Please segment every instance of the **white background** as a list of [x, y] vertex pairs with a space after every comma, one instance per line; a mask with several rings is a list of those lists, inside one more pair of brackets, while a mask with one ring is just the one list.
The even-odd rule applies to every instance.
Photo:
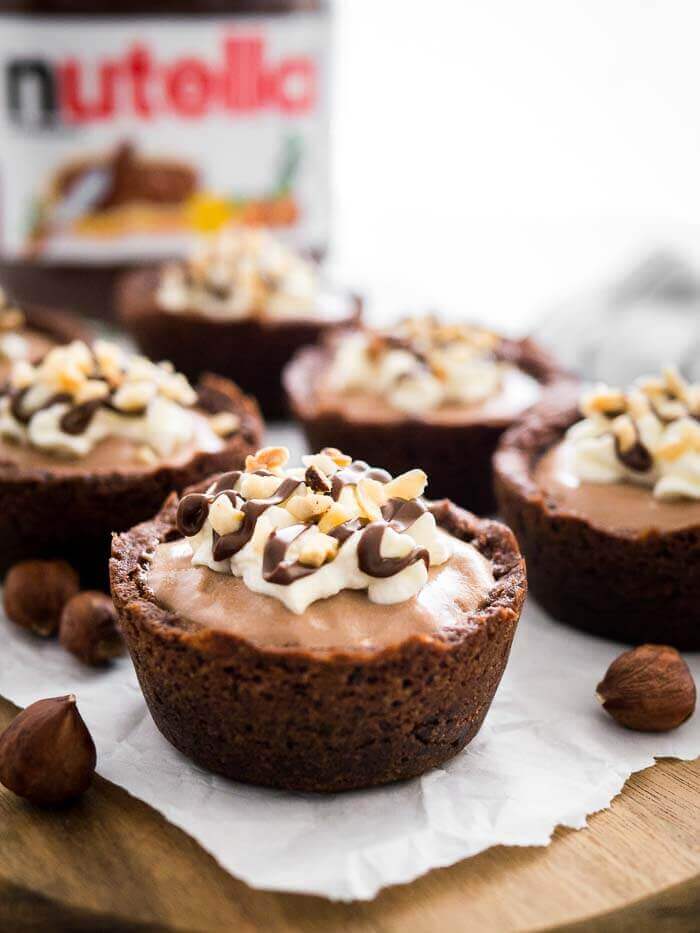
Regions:
[[369, 287], [379, 315], [428, 304], [516, 330], [526, 327], [553, 304], [615, 277], [653, 247], [671, 246], [699, 259], [700, 145], [700, 14], [695, 0], [337, 0], [335, 66], [335, 256], [344, 277]]

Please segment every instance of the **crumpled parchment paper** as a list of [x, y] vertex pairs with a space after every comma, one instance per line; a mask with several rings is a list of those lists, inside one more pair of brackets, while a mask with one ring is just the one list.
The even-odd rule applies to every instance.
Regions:
[[[621, 646], [584, 635], [548, 620], [531, 599], [520, 624], [508, 669], [481, 732], [468, 748], [444, 767], [408, 783], [329, 797], [272, 791], [234, 783], [201, 770], [178, 753], [159, 735], [146, 709], [128, 658], [106, 673], [87, 670], [53, 642], [41, 642], [2, 620], [3, 649], [0, 661], [0, 693], [23, 706], [41, 697], [74, 692], [98, 748], [98, 772], [156, 808], [201, 843], [226, 869], [255, 887], [316, 894], [335, 899], [370, 899], [384, 886], [408, 881], [433, 868], [448, 865], [495, 845], [547, 845], [555, 826], [584, 827], [587, 815], [608, 806], [631, 773], [653, 764], [655, 755], [690, 759], [700, 754], [700, 714], [670, 734], [644, 735], [621, 729], [596, 705], [594, 688]], [[700, 681], [700, 655], [687, 655], [696, 680]]]

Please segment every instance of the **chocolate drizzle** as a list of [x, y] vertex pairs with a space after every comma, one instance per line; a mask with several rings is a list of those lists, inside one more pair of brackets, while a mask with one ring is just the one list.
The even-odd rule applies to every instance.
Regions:
[[297, 561], [288, 561], [286, 557], [289, 546], [307, 530], [307, 526], [302, 524], [296, 524], [286, 528], [275, 530], [269, 537], [264, 550], [262, 571], [264, 579], [268, 582], [280, 585], [288, 585], [315, 572], [316, 568], [303, 565]]
[[70, 408], [60, 419], [59, 426], [64, 432], [73, 435], [84, 434], [101, 404], [99, 400], [94, 400]]
[[416, 547], [403, 557], [382, 557], [381, 552], [381, 546], [384, 533], [388, 525], [383, 522], [371, 522], [364, 530], [359, 541], [357, 550], [359, 567], [362, 572], [374, 578], [384, 578], [393, 576], [422, 559], [428, 570], [430, 563], [429, 553], [426, 548]]
[[204, 494], [192, 493], [183, 497], [179, 502], [176, 520], [178, 530], [186, 537], [191, 537], [199, 533], [207, 520], [211, 498]]
[[237, 531], [220, 537], [213, 548], [213, 556], [216, 561], [230, 559], [248, 543], [252, 537], [257, 522], [261, 515], [271, 507], [279, 505], [292, 495], [300, 485], [303, 485], [302, 481], [286, 478], [281, 484], [275, 494], [265, 499], [251, 499], [240, 506], [244, 516], [241, 526]]
[[66, 393], [55, 393], [47, 399], [40, 405], [28, 411], [24, 408], [24, 401], [30, 388], [21, 389], [10, 393], [10, 412], [15, 420], [24, 425], [28, 424], [32, 417], [39, 412], [49, 408], [55, 404], [70, 402], [72, 397]]
[[638, 439], [634, 444], [625, 451], [622, 450], [617, 436], [615, 439], [615, 447], [616, 455], [620, 462], [629, 469], [635, 472], [645, 473], [651, 470], [653, 466], [653, 458], [647, 447]]
[[429, 551], [422, 547], [417, 547], [403, 557], [386, 558], [381, 555], [381, 544], [387, 526], [399, 533], [404, 533], [419, 518], [427, 511], [425, 507], [419, 500], [405, 500], [398, 498], [392, 498], [382, 508], [383, 522], [373, 522], [366, 526], [358, 544], [358, 561], [360, 570], [370, 576], [377, 578], [386, 578], [394, 575], [423, 559], [427, 570], [430, 565]]
[[372, 479], [384, 483], [391, 481], [391, 475], [383, 469], [370, 467], [365, 461], [360, 460], [356, 460], [346, 467], [337, 471], [332, 478], [331, 496], [336, 502], [339, 498], [343, 489], [347, 486], [357, 485], [363, 478]]

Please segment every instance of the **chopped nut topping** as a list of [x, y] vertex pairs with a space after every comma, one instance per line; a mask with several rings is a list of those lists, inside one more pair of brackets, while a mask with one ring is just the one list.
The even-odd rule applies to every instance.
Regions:
[[10, 381], [12, 387], [17, 390], [22, 390], [30, 387], [34, 382], [36, 374], [35, 367], [25, 360], [19, 360], [14, 364], [11, 372]]
[[225, 495], [219, 495], [210, 506], [209, 513], [210, 522], [214, 531], [221, 536], [238, 531], [245, 517], [242, 511], [234, 507], [229, 497]]
[[136, 382], [126, 382], [117, 390], [113, 397], [113, 404], [118, 409], [131, 412], [144, 409], [156, 392], [156, 386], [152, 383], [144, 380]]
[[318, 524], [319, 531], [327, 534], [335, 528], [344, 523], [352, 519], [354, 516], [347, 508], [338, 502], [334, 502], [328, 510], [324, 512]]
[[626, 410], [626, 403], [625, 394], [620, 390], [599, 388], [584, 396], [581, 405], [581, 409], [584, 415], [589, 416], [598, 413], [616, 415]]
[[359, 481], [355, 488], [355, 494], [362, 515], [372, 521], [377, 521], [382, 519], [381, 505], [385, 503], [387, 498], [386, 489], [385, 485], [373, 479], [365, 478]]
[[414, 469], [400, 475], [389, 482], [384, 487], [387, 498], [391, 498], [395, 497], [408, 500], [422, 496], [425, 490], [427, 483], [427, 474], [422, 470], [418, 469]]
[[341, 468], [349, 466], [352, 462], [352, 458], [342, 452], [336, 448], [329, 447], [322, 450], [321, 453], [329, 458], [335, 463], [337, 467]]
[[295, 496], [288, 500], [286, 507], [291, 514], [300, 521], [306, 522], [322, 514], [333, 506], [333, 501], [331, 497], [325, 495], [314, 493], [307, 494], [309, 495]]
[[197, 400], [197, 394], [189, 383], [184, 375], [180, 373], [174, 373], [167, 376], [167, 378], [161, 383], [160, 390], [164, 396], [184, 406], [190, 406], [195, 404]]
[[253, 473], [248, 474], [244, 474], [241, 480], [241, 493], [247, 499], [264, 499], [269, 497], [275, 493], [280, 484], [280, 480], [278, 476], [263, 476]]
[[225, 411], [212, 415], [209, 419], [210, 428], [220, 437], [228, 437], [237, 431], [240, 427], [241, 420], [239, 416], [232, 412]]
[[637, 434], [635, 428], [634, 423], [629, 415], [619, 415], [613, 422], [612, 429], [622, 452], [627, 452], [633, 447], [637, 440]]
[[333, 559], [337, 554], [339, 546], [339, 542], [335, 539], [325, 534], [315, 534], [310, 542], [302, 546], [298, 557], [299, 563], [305, 566], [317, 568], [320, 567], [328, 561]]
[[304, 480], [307, 486], [315, 492], [324, 493], [330, 493], [332, 488], [332, 484], [328, 477], [313, 465], [308, 466], [304, 475]]
[[666, 389], [669, 394], [683, 401], [687, 398], [688, 385], [679, 372], [677, 368], [669, 366], [664, 368], [663, 373], [666, 385]]
[[265, 470], [275, 473], [280, 473], [289, 459], [289, 450], [285, 447], [267, 447], [261, 449], [255, 454], [246, 456], [245, 468], [247, 472], [253, 472], [257, 470]]
[[697, 423], [685, 422], [680, 427], [677, 438], [666, 442], [658, 447], [656, 452], [657, 456], [663, 460], [670, 461], [675, 461], [685, 454], [691, 452], [700, 453], [700, 427]]
[[109, 387], [104, 381], [93, 379], [88, 379], [80, 385], [75, 394], [75, 400], [76, 404], [81, 405], [93, 401], [105, 399], [109, 394]]

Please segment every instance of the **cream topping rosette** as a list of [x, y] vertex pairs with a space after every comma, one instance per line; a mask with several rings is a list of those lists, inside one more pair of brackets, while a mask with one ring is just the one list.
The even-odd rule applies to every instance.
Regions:
[[492, 332], [472, 326], [443, 324], [431, 317], [405, 319], [393, 330], [348, 332], [337, 341], [327, 377], [328, 388], [335, 393], [357, 390], [371, 390], [374, 394], [384, 397], [396, 409], [412, 414], [419, 414], [450, 404], [474, 405], [500, 393], [505, 375], [515, 367], [498, 359], [495, 352], [500, 338]]
[[568, 429], [564, 443], [572, 451], [571, 465], [579, 480], [599, 484], [628, 482], [651, 487], [655, 498], [662, 500], [700, 500], [700, 385], [688, 384], [674, 367], [666, 367], [661, 377], [642, 378], [627, 391], [601, 385], [583, 395], [580, 406], [584, 418]]
[[194, 309], [198, 312], [214, 317], [229, 320], [260, 316], [279, 318], [303, 316], [316, 307], [320, 286], [318, 273], [315, 265], [263, 230], [231, 226], [203, 241], [186, 262], [167, 265], [162, 272], [157, 294], [157, 302], [166, 312], [179, 313]]
[[128, 354], [117, 345], [106, 341], [97, 341], [92, 347], [78, 340], [68, 345], [52, 348], [36, 367], [23, 359], [12, 366], [8, 387], [0, 397], [0, 437], [59, 457], [84, 458], [102, 441], [111, 437], [125, 439], [135, 444], [144, 463], [154, 462], [160, 457], [167, 457], [196, 438], [212, 450], [238, 428], [237, 416], [227, 413], [209, 418], [202, 424], [203, 416], [194, 410], [198, 395], [185, 377], [167, 363], [156, 364], [144, 357]]
[[[178, 510], [178, 528], [190, 545], [193, 565], [242, 578], [248, 589], [277, 598], [292, 612], [301, 613], [314, 601], [330, 597], [344, 589], [366, 590], [370, 601], [383, 604], [399, 603], [416, 595], [428, 580], [429, 568], [446, 563], [453, 553], [453, 540], [437, 526], [422, 497], [428, 477], [417, 468], [394, 478], [387, 472], [353, 460], [332, 447], [302, 459], [304, 466], [286, 469], [289, 455], [285, 448], [265, 448], [247, 459], [245, 471], [226, 473], [204, 493], [192, 493], [182, 498]], [[479, 570], [487, 586], [492, 575], [485, 560]]]

